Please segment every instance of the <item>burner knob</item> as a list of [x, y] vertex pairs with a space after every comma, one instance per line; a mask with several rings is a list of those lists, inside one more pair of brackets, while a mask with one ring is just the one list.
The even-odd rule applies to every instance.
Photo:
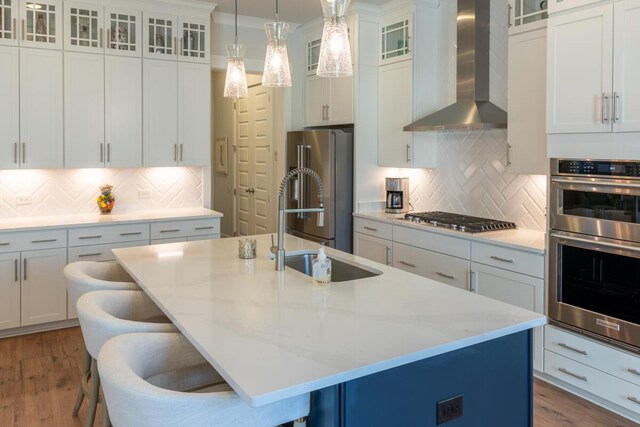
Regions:
[[430, 221], [430, 224], [437, 227], [438, 226], [438, 222], [434, 220], [435, 221]]
[[455, 224], [452, 224], [451, 227], [452, 230], [457, 230], [458, 228], [459, 227]]
[[466, 228], [465, 226], [461, 226], [459, 227], [460, 231], [464, 231], [463, 232], [467, 229]]

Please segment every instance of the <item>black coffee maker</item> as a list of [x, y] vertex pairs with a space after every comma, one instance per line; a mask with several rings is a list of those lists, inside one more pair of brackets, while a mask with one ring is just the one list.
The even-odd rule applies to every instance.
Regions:
[[399, 214], [404, 213], [409, 211], [409, 178], [385, 178], [386, 206], [385, 212], [390, 213]]

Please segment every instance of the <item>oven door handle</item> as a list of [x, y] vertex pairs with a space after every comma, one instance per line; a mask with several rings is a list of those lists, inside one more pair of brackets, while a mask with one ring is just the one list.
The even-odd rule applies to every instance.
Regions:
[[566, 241], [572, 242], [586, 243], [594, 245], [603, 247], [623, 250], [627, 250], [640, 253], [640, 247], [629, 246], [613, 243], [599, 241], [582, 238], [573, 237], [552, 233], [550, 237]]
[[570, 184], [585, 185], [606, 187], [627, 188], [640, 189], [640, 183], [634, 183], [607, 182], [586, 180], [562, 178], [552, 178], [551, 181], [552, 183], [565, 184]]

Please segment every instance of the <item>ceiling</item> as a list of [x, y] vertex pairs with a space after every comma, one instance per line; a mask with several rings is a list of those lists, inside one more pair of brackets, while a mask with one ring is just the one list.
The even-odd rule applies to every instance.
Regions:
[[[322, 16], [322, 10], [320, 0], [279, 0], [279, 16], [280, 20], [289, 22], [302, 24]], [[275, 12], [275, 0], [238, 0], [238, 14], [248, 16], [269, 19], [274, 18]], [[215, 12], [234, 13], [235, 9], [235, 0], [212, 0], [219, 5], [215, 8]], [[360, 2], [376, 5], [382, 4], [390, 0], [360, 0]]]

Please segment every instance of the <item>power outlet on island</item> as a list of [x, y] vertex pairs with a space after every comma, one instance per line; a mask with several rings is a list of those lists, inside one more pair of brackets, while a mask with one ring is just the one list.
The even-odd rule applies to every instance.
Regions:
[[141, 200], [147, 200], [151, 199], [151, 190], [149, 189], [140, 189], [138, 193], [138, 198]]
[[463, 395], [459, 395], [439, 402], [437, 402], [437, 416], [436, 425], [440, 425], [459, 418], [463, 416]]
[[20, 195], [16, 196], [16, 205], [19, 206], [27, 206], [32, 204], [32, 196], [30, 195]]

